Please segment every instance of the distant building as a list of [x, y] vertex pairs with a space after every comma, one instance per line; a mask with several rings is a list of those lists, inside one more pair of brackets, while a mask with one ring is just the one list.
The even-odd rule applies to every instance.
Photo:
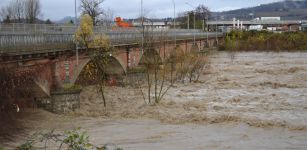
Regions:
[[263, 30], [263, 25], [250, 25], [249, 28], [250, 31], [259, 31]]
[[224, 29], [221, 31], [228, 32], [232, 30], [254, 30], [259, 31], [263, 30], [275, 32], [282, 32], [293, 31], [291, 32], [299, 31], [304, 30], [302, 31], [307, 31], [307, 20], [280, 20], [280, 17], [263, 17], [259, 18], [254, 18], [253, 20], [249, 21], [244, 21], [236, 20], [235, 18], [231, 21], [223, 21], [225, 20], [217, 21], [209, 21], [208, 23], [209, 27], [214, 28], [217, 26], [222, 29]]
[[280, 21], [281, 19], [281, 17], [262, 17], [259, 19], [263, 21], [268, 20], [276, 20]]
[[[155, 21], [149, 22], [151, 21], [147, 21], [143, 23], [144, 26], [147, 27], [162, 28], [169, 28], [169, 26], [167, 22], [165, 21]], [[135, 26], [143, 26], [141, 25], [143, 24], [139, 21], [135, 22], [132, 22], [132, 25]]]

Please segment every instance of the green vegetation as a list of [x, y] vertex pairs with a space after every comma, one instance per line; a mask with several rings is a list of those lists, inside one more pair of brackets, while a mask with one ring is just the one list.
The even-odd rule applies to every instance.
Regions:
[[85, 132], [81, 132], [78, 130], [73, 130], [71, 131], [66, 131], [65, 133], [66, 137], [63, 141], [63, 143], [68, 145], [68, 149], [71, 150], [86, 150], [88, 148], [92, 147], [92, 144], [89, 143], [89, 136], [87, 136]]
[[35, 149], [33, 145], [34, 145], [33, 141], [28, 141], [22, 144], [15, 149], [19, 150], [34, 150]]
[[[27, 141], [16, 148], [16, 150], [36, 150], [36, 144], [40, 145], [43, 144], [45, 145], [44, 148], [39, 148], [47, 150], [50, 144], [54, 146], [57, 145], [59, 150], [65, 149], [70, 150], [86, 150], [91, 149], [104, 150], [108, 149], [108, 145], [105, 145], [101, 148], [90, 143], [89, 138], [89, 136], [83, 130], [82, 132], [80, 128], [79, 128], [72, 130], [64, 131], [64, 133], [58, 133], [53, 130], [49, 131], [45, 133], [37, 133], [31, 136]], [[122, 148], [116, 147], [113, 148], [116, 150], [122, 150]], [[0, 149], [1, 150], [1, 146]]]
[[71, 92], [78, 91], [82, 90], [83, 87], [81, 85], [75, 84], [66, 84], [63, 86], [63, 90], [66, 92]]
[[228, 33], [225, 38], [225, 43], [220, 48], [220, 50], [244, 50], [248, 51], [252, 50], [269, 51], [288, 51], [307, 50], [307, 32], [292, 32], [276, 33], [265, 31], [233, 31], [229, 33]]

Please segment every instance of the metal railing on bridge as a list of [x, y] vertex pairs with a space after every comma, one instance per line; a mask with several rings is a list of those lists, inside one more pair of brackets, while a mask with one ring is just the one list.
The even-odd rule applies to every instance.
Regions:
[[[0, 22], [0, 33], [3, 34], [19, 34], [42, 33], [73, 33], [76, 31], [77, 27], [74, 25], [73, 24], [69, 25], [70, 24], [66, 25], [48, 24], [24, 24], [20, 23], [2, 24]], [[94, 30], [97, 31], [106, 31], [111, 30], [111, 27], [105, 26], [96, 26]]]
[[[57, 25], [23, 24], [0, 24], [0, 53], [25, 53], [51, 51], [67, 50], [76, 48], [73, 42], [73, 36], [76, 30], [76, 27], [71, 25]], [[142, 29], [138, 28], [133, 28], [123, 29], [119, 28], [115, 29], [115, 30], [109, 27], [101, 26], [96, 26], [94, 30], [95, 34], [104, 34], [108, 36], [111, 41], [112, 45], [133, 44], [137, 44], [141, 41], [142, 35]], [[162, 33], [168, 40], [173, 40], [175, 35], [177, 36], [177, 40], [188, 39], [199, 38], [206, 38], [208, 34], [208, 37], [222, 36], [222, 33], [206, 33], [200, 30], [168, 29], [153, 29], [148, 31], [157, 37], [161, 36]]]

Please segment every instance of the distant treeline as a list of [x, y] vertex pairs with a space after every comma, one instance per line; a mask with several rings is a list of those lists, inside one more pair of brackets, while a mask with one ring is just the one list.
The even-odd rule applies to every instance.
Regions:
[[248, 50], [279, 51], [285, 51], [306, 50], [307, 52], [307, 32], [290, 32], [276, 33], [265, 31], [233, 31], [231, 32], [226, 34], [225, 40], [224, 44], [220, 47], [220, 50], [243, 50], [250, 51]]

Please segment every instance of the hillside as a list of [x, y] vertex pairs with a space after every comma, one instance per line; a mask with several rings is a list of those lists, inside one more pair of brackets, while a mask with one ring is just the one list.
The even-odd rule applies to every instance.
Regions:
[[259, 6], [253, 7], [234, 10], [214, 13], [213, 16], [214, 16], [218, 15], [220, 20], [232, 20], [233, 17], [237, 18], [241, 20], [251, 20], [252, 18], [259, 17], [281, 17], [282, 20], [307, 20], [307, 1], [305, 0], [284, 0], [286, 1], [272, 3], [268, 4], [264, 4]]

